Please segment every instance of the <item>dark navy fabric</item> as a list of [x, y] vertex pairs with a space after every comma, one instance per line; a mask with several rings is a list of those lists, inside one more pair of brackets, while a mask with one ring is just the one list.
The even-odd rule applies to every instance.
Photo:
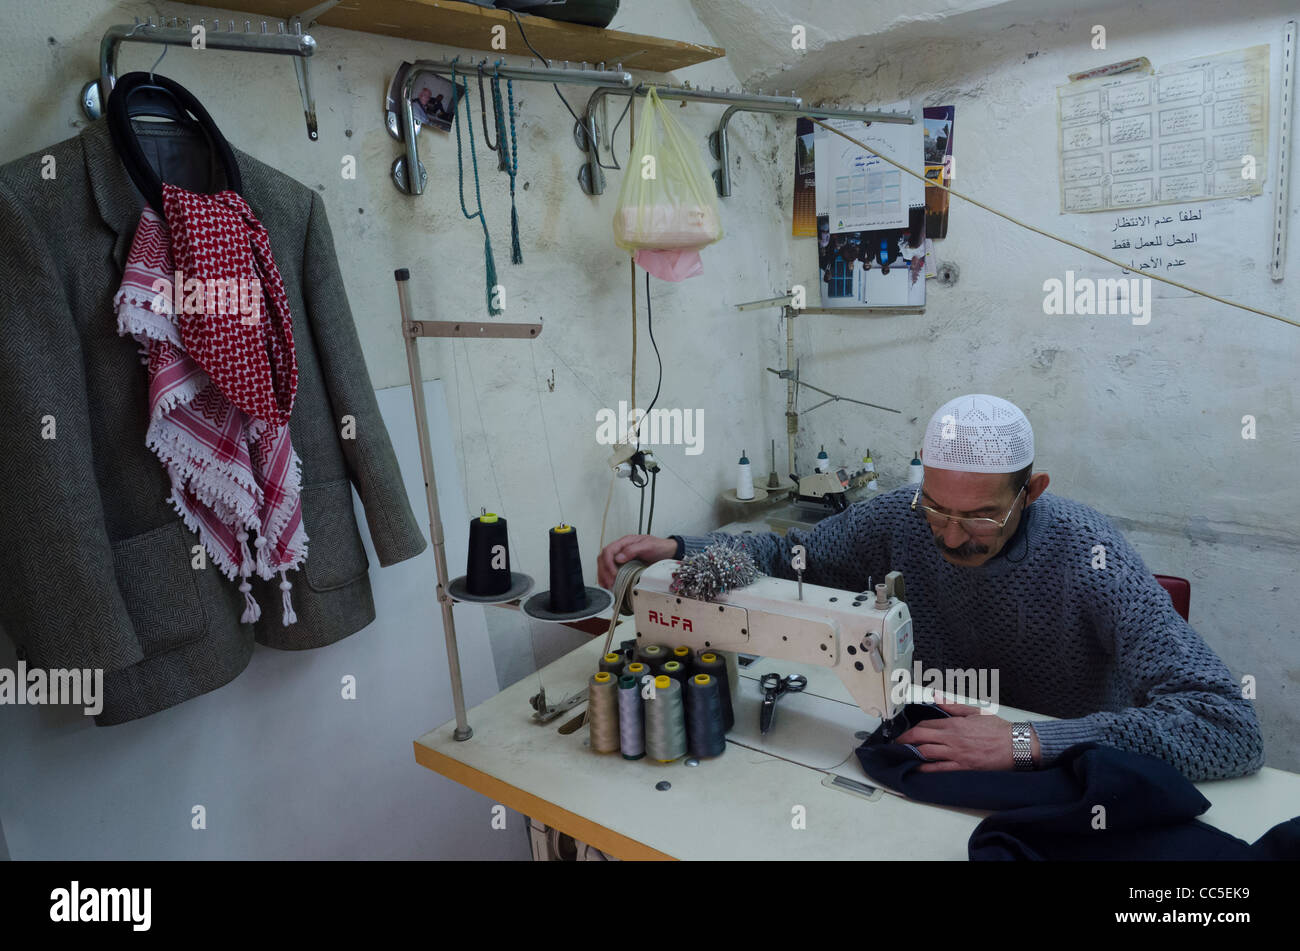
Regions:
[[[914, 724], [948, 714], [931, 704], [910, 704], [893, 720], [881, 725], [855, 752], [864, 771], [872, 780], [917, 801], [993, 812], [974, 831], [967, 846], [970, 860], [1300, 860], [1300, 816], [1276, 825], [1253, 845], [1196, 819], [1212, 805], [1174, 766], [1154, 757], [1088, 742], [1069, 748], [1051, 768], [1033, 770], [918, 772], [924, 759], [913, 746], [892, 742]], [[1104, 807], [1104, 828], [1094, 828], [1098, 806]]]

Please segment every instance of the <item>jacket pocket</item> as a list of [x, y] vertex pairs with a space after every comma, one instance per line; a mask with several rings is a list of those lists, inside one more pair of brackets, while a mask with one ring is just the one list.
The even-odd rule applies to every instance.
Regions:
[[193, 569], [188, 535], [181, 522], [177, 521], [112, 545], [116, 580], [145, 656], [151, 656], [196, 640], [208, 631], [209, 619], [197, 584], [196, 571], [217, 569], [209, 564], [203, 569]]
[[304, 524], [308, 539], [308, 554], [303, 566], [309, 587], [316, 591], [327, 591], [345, 587], [366, 575], [369, 567], [368, 558], [361, 540], [354, 512], [351, 483], [347, 478], [305, 488], [302, 492], [302, 507]]

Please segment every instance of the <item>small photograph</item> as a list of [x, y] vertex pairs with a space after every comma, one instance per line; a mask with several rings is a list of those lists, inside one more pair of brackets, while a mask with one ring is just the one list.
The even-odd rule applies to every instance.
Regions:
[[951, 155], [951, 136], [955, 107], [948, 106], [944, 107], [925, 107], [924, 112], [924, 160], [926, 165], [944, 165], [945, 156]]
[[[924, 108], [924, 137], [925, 175], [928, 181], [951, 188], [952, 172], [953, 140], [952, 136], [955, 106]], [[926, 199], [926, 237], [931, 238], [945, 238], [948, 227], [950, 194], [945, 188], [927, 186], [925, 191]]]
[[815, 167], [814, 134], [811, 121], [805, 118], [798, 118], [796, 126], [795, 173], [793, 190], [792, 237], [809, 237], [817, 235], [816, 214]]
[[412, 91], [412, 107], [415, 120], [419, 125], [432, 125], [445, 132], [449, 131], [453, 120], [456, 99], [453, 87], [449, 80], [438, 75], [425, 73], [420, 78]]
[[[411, 103], [416, 135], [424, 125], [430, 125], [444, 132], [449, 132], [455, 115], [455, 96], [451, 82], [444, 77], [430, 73], [423, 73], [411, 91]], [[401, 111], [399, 103], [403, 85], [411, 67], [410, 62], [404, 62], [397, 71], [390, 86], [386, 100], [386, 107], [389, 114], [390, 132], [400, 139], [400, 119]], [[461, 85], [461, 95], [466, 94], [467, 86]]]

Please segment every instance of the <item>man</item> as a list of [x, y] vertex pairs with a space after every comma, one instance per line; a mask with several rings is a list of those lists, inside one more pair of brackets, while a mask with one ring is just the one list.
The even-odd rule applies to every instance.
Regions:
[[[1257, 770], [1264, 760], [1257, 714], [1221, 661], [1180, 615], [1139, 556], [1104, 515], [1085, 505], [1047, 493], [1048, 473], [1033, 473], [1033, 429], [1019, 408], [997, 396], [967, 395], [947, 402], [931, 418], [923, 441], [924, 482], [881, 494], [825, 519], [811, 532], [792, 530], [787, 535], [625, 536], [603, 549], [599, 562], [599, 582], [609, 588], [620, 564], [635, 558], [647, 562], [689, 555], [716, 541], [748, 551], [762, 572], [792, 579], [791, 547], [801, 543], [807, 550], [805, 581], [860, 592], [892, 570], [903, 571], [913, 623], [914, 658], [928, 669], [998, 669], [1002, 704], [1060, 718], [1031, 726], [1032, 766], [1050, 766], [1070, 745], [1093, 742], [1160, 757], [1194, 781], [1244, 775]], [[927, 721], [898, 736], [929, 760], [922, 771], [1014, 768], [1012, 723], [971, 706], [940, 704], [953, 717]]]

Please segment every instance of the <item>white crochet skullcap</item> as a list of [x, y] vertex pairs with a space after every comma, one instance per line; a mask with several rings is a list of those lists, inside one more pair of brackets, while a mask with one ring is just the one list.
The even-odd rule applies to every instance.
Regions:
[[1005, 399], [985, 394], [972, 394], [958, 397], [947, 402], [934, 413], [927, 427], [924, 438], [922, 460], [926, 467], [955, 471], [987, 473], [1012, 473], [1027, 467], [1034, 459], [1034, 440], [1031, 426], [1023, 411]]

